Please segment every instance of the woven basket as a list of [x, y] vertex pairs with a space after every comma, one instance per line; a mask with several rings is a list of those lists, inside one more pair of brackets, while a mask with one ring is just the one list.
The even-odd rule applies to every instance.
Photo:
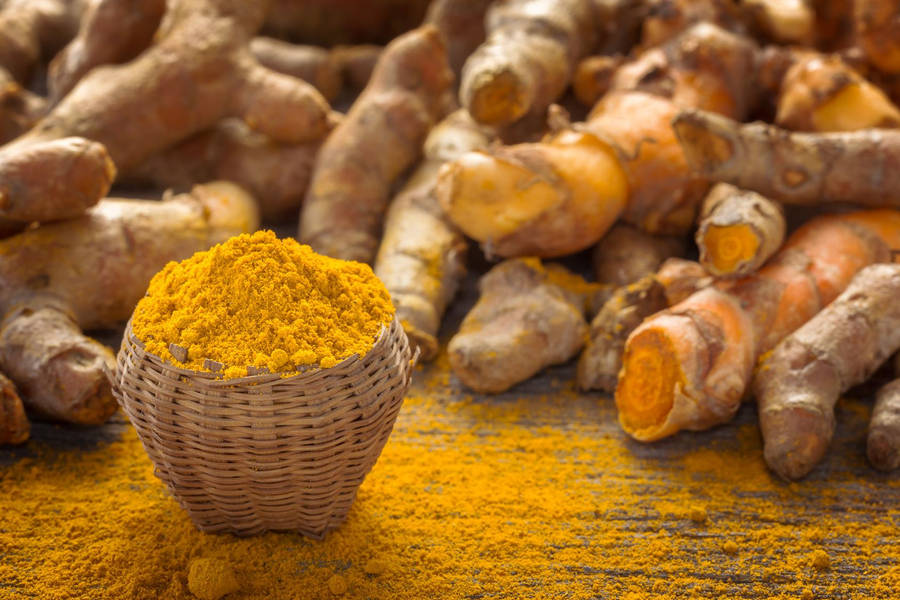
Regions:
[[317, 539], [342, 523], [365, 476], [373, 466], [389, 436], [409, 384], [414, 361], [404, 331], [396, 319], [381, 331], [372, 349], [361, 359], [354, 355], [332, 368], [311, 370], [286, 378], [267, 373], [227, 380], [216, 379], [215, 374], [178, 368], [147, 352], [128, 324], [118, 356], [113, 392], [133, 424], [160, 477], [199, 529], [209, 532], [230, 532], [246, 536], [270, 530], [291, 530]]

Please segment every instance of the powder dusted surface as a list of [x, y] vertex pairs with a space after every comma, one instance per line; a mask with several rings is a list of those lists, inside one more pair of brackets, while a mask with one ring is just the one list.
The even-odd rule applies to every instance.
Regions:
[[[206, 359], [225, 364], [225, 378], [247, 376], [247, 366], [262, 367], [289, 375], [304, 365], [329, 367], [354, 354], [363, 355], [371, 349], [382, 327], [389, 325], [394, 313], [389, 294], [368, 265], [328, 258], [289, 238], [279, 239], [271, 230], [238, 236], [181, 262], [169, 264], [151, 280], [147, 295], [136, 307], [132, 323], [133, 332], [151, 352], [176, 365], [195, 370], [206, 370]], [[178, 360], [170, 351], [170, 343], [187, 349], [187, 361]]]
[[[34, 442], [21, 449], [0, 452], [0, 598], [51, 598], [73, 600], [188, 599], [187, 578], [192, 560], [208, 557], [230, 563], [241, 588], [225, 600], [547, 598], [633, 600], [648, 598], [897, 599], [900, 580], [900, 474], [886, 476], [869, 469], [863, 456], [868, 403], [843, 400], [838, 406], [838, 435], [825, 463], [806, 481], [786, 485], [770, 475], [763, 462], [754, 406], [745, 405], [736, 422], [701, 434], [683, 433], [651, 446], [630, 441], [619, 431], [612, 399], [578, 395], [570, 386], [574, 367], [560, 368], [496, 398], [469, 396], [448, 373], [444, 354], [435, 364], [415, 373], [413, 387], [381, 458], [365, 481], [345, 525], [318, 543], [294, 534], [269, 534], [253, 538], [200, 534], [157, 479], [131, 427], [116, 423], [94, 432], [65, 430], [38, 423]], [[815, 568], [821, 550], [829, 557], [829, 569]], [[342, 596], [331, 593], [337, 581], [347, 586]]]

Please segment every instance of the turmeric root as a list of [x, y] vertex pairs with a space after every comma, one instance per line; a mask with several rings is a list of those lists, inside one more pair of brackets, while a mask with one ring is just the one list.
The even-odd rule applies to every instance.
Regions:
[[340, 93], [342, 85], [341, 67], [333, 53], [327, 49], [316, 46], [294, 44], [269, 37], [255, 37], [250, 44], [250, 51], [261, 65], [277, 72], [293, 76], [312, 84], [323, 96], [327, 101], [332, 102]]
[[237, 119], [226, 119], [217, 124], [213, 129], [200, 133], [152, 157], [119, 178], [129, 183], [148, 184], [161, 188], [172, 188], [177, 191], [190, 189], [196, 182], [220, 179], [232, 181], [250, 192], [257, 201], [262, 219], [275, 222], [297, 213], [307, 189], [320, 143], [288, 144], [276, 142], [253, 130]]
[[565, 91], [578, 60], [589, 52], [594, 42], [595, 17], [591, 0], [510, 0], [493, 4], [486, 15], [487, 39], [467, 60], [461, 73], [460, 102], [479, 123], [498, 127], [511, 124], [529, 113], [541, 114]]
[[[803, 478], [821, 461], [831, 441], [835, 426], [834, 406], [842, 392], [864, 381], [900, 347], [900, 265], [873, 265], [860, 271], [841, 295], [804, 325], [785, 338], [761, 360], [753, 384], [753, 390], [757, 400], [766, 461], [770, 468], [786, 480]], [[888, 411], [874, 413], [882, 423], [890, 421]], [[880, 395], [881, 409], [885, 408], [884, 395]]]
[[695, 239], [700, 252], [700, 262], [711, 274], [721, 277], [735, 277], [747, 275], [754, 272], [779, 249], [784, 239], [786, 227], [783, 211], [780, 205], [754, 192], [745, 191], [721, 182], [711, 189], [701, 207]]
[[816, 35], [814, 10], [806, 0], [743, 0], [742, 7], [750, 16], [756, 27], [769, 39], [781, 44], [793, 44], [812, 45]]
[[631, 283], [617, 288], [591, 321], [589, 336], [578, 362], [577, 381], [582, 390], [599, 389], [609, 393], [614, 393], [618, 376], [622, 366], [622, 356], [627, 338], [646, 318], [682, 300], [696, 291], [711, 284], [712, 279], [699, 263], [676, 258], [667, 259], [656, 273], [650, 273]]
[[6, 70], [0, 67], [0, 145], [12, 140], [31, 128], [44, 113], [46, 109], [46, 101], [40, 96], [22, 88], [18, 83], [13, 80]]
[[557, 266], [544, 266], [536, 258], [507, 260], [494, 267], [479, 282], [480, 298], [464, 319], [457, 334], [449, 341], [448, 350], [451, 369], [464, 384], [477, 392], [499, 393], [530, 377], [546, 367], [567, 361], [581, 349], [588, 331], [584, 316], [593, 289], [580, 278]]
[[350, 46], [339, 46], [332, 49], [331, 53], [340, 67], [341, 76], [344, 86], [354, 92], [358, 92], [365, 88], [369, 81], [379, 58], [384, 49], [382, 46], [372, 45], [352, 45]]
[[644, 321], [628, 338], [615, 397], [621, 425], [628, 434], [641, 441], [654, 441], [683, 429], [702, 430], [730, 420], [738, 410], [757, 358], [815, 315], [823, 307], [840, 294], [857, 272], [870, 264], [889, 261], [892, 250], [900, 249], [900, 211], [881, 210], [815, 218], [797, 230], [767, 265], [748, 278], [703, 289], [678, 304]]
[[900, 74], [900, 5], [894, 0], [853, 0], [853, 13], [856, 37], [856, 42], [865, 54], [869, 62], [882, 72], [893, 74]]
[[[158, 42], [128, 64], [102, 66], [92, 70], [30, 131], [2, 149], [6, 157], [33, 144], [71, 136], [83, 137], [103, 144], [118, 169], [127, 170], [162, 150], [213, 125], [226, 116], [240, 116], [252, 127], [279, 141], [299, 143], [321, 139], [330, 128], [328, 104], [312, 86], [295, 78], [273, 72], [259, 65], [247, 49], [251, 37], [261, 23], [265, 13], [264, 4], [222, 0], [173, 0], [158, 36]], [[44, 177], [60, 180], [60, 173], [44, 170]]]
[[457, 110], [433, 128], [425, 142], [425, 159], [391, 203], [385, 221], [384, 232], [374, 266], [374, 272], [384, 282], [396, 309], [396, 313], [412, 345], [419, 348], [423, 360], [433, 360], [438, 350], [437, 334], [443, 314], [464, 276], [467, 245], [465, 237], [446, 219], [434, 193], [439, 166], [464, 152], [488, 146], [489, 138], [487, 132], [473, 121], [465, 110]]
[[107, 193], [115, 176], [116, 170], [105, 147], [100, 143], [76, 137], [34, 142], [20, 146], [15, 142], [0, 148], [0, 217], [23, 222], [60, 220], [80, 215]]
[[48, 67], [48, 85], [51, 104], [58, 102], [92, 68], [106, 64], [119, 64], [131, 60], [149, 46], [165, 11], [166, 0], [86, 0], [78, 32], [69, 44], [53, 58]]
[[601, 309], [591, 322], [588, 341], [578, 361], [577, 374], [578, 387], [583, 390], [598, 389], [608, 392], [614, 392], [622, 361], [621, 357], [627, 337], [644, 319], [668, 307], [663, 284], [651, 273], [630, 284], [619, 287]]
[[371, 263], [377, 251], [383, 219], [392, 186], [396, 178], [418, 158], [424, 138], [431, 126], [444, 116], [453, 98], [450, 94], [452, 77], [438, 30], [431, 26], [424, 26], [398, 38], [387, 47], [379, 60], [370, 82], [343, 120], [325, 142], [318, 156], [300, 219], [299, 239], [319, 252], [333, 257]]
[[0, 446], [8, 444], [19, 444], [25, 442], [30, 434], [30, 424], [25, 414], [24, 407], [12, 382], [4, 375], [0, 374]]
[[492, 0], [434, 0], [429, 6], [425, 19], [425, 23], [434, 25], [442, 34], [444, 43], [447, 49], [448, 61], [453, 72], [458, 78], [466, 60], [485, 39], [485, 15]]
[[[686, 163], [669, 122], [679, 109], [673, 100], [642, 92], [617, 90], [609, 92], [595, 107], [586, 122], [558, 132], [543, 142], [503, 147], [487, 152], [468, 153], [442, 168], [438, 189], [440, 201], [453, 222], [492, 255], [553, 257], [577, 252], [596, 243], [619, 217], [652, 233], [683, 233], [692, 226], [697, 205], [707, 187], [706, 181], [694, 175]], [[657, 66], [654, 89], [686, 102], [699, 102], [738, 114], [746, 103], [736, 99], [748, 84], [734, 75], [748, 70], [754, 48], [743, 39], [703, 23], [672, 40], [664, 51], [652, 53], [668, 67]], [[627, 79], [635, 85], [646, 85], [646, 78], [636, 75], [651, 67], [639, 57], [640, 69], [629, 71]]]
[[648, 15], [642, 20], [641, 47], [645, 49], [662, 45], [691, 27], [699, 23], [709, 23], [737, 33], [743, 33], [743, 19], [737, 6], [730, 0], [649, 0]]
[[686, 244], [683, 239], [675, 236], [656, 236], [648, 234], [630, 225], [618, 224], [607, 233], [594, 248], [592, 255], [595, 276], [598, 282], [621, 286], [627, 285], [655, 271], [667, 258], [684, 253]]
[[893, 191], [900, 187], [900, 130], [866, 130], [836, 133], [792, 133], [764, 123], [741, 124], [719, 115], [687, 109], [676, 116], [673, 125], [688, 162], [698, 173], [717, 181], [723, 181], [785, 203], [816, 206], [828, 202], [850, 203], [870, 207], [900, 207], [900, 196]]
[[620, 55], [611, 56], [600, 55], [587, 57], [579, 62], [573, 75], [572, 88], [576, 98], [582, 105], [592, 108], [607, 92], [611, 88], [614, 75], [625, 59]]
[[888, 471], [900, 468], [900, 378], [884, 386], [878, 391], [869, 426], [867, 441], [867, 456], [872, 466], [883, 471]]
[[81, 329], [106, 328], [119, 325], [128, 318], [152, 276], [169, 261], [180, 260], [232, 236], [253, 230], [259, 225], [254, 202], [243, 190], [227, 182], [199, 185], [191, 192], [161, 202], [151, 201], [104, 200], [79, 218], [32, 228], [0, 242], [0, 253], [5, 257], [0, 266], [0, 309], [3, 319], [0, 329], [0, 367], [17, 386], [28, 409], [44, 417], [87, 425], [103, 423], [116, 408], [105, 372], [114, 362], [111, 350], [81, 333]]
[[775, 124], [785, 128], [800, 131], [850, 131], [869, 128], [887, 128], [900, 126], [900, 111], [880, 88], [865, 79], [836, 55], [819, 55], [811, 54], [798, 60], [785, 74], [778, 103]]
[[82, 2], [61, 0], [8, 0], [0, 5], [0, 67], [6, 69], [18, 83], [27, 84], [35, 68], [42, 58], [49, 59], [74, 36], [78, 26], [78, 17]]

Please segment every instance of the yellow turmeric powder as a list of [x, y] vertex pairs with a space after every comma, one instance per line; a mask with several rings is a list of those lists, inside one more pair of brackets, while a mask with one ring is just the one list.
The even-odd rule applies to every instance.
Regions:
[[[734, 422], [710, 432], [677, 436], [666, 442], [666, 449], [629, 443], [617, 427], [612, 400], [577, 394], [567, 383], [549, 383], [553, 376], [569, 381], [572, 368], [558, 369], [540, 381], [545, 393], [493, 397], [462, 396], [460, 383], [447, 376], [446, 356], [419, 372], [380, 460], [362, 486], [346, 523], [319, 542], [291, 533], [270, 533], [248, 538], [200, 533], [159, 482], [134, 432], [120, 423], [117, 439], [81, 449], [88, 434], [69, 431], [56, 436], [55, 448], [33, 441], [25, 448], [0, 451], [0, 594], [3, 600], [33, 597], [71, 600], [194, 599], [186, 586], [191, 561], [213, 557], [231, 564], [241, 587], [223, 600], [490, 598], [755, 599], [839, 598], [849, 600], [892, 599], [900, 587], [899, 512], [900, 480], [871, 472], [860, 452], [851, 452], [864, 438], [868, 412], [864, 402], [839, 404], [838, 444], [848, 450], [831, 454], [827, 474], [787, 485], [774, 478], [764, 464], [753, 408], [743, 408]], [[701, 528], [688, 519], [691, 506], [703, 506], [712, 518]], [[833, 568], [821, 571], [810, 566], [812, 555], [826, 549]], [[36, 424], [35, 440], [54, 439], [52, 426]], [[338, 575], [348, 592], [335, 597], [328, 582]]]
[[[131, 329], [149, 351], [176, 365], [195, 370], [211, 370], [209, 360], [224, 365], [225, 378], [245, 377], [249, 366], [289, 375], [306, 366], [331, 367], [353, 354], [364, 355], [371, 349], [382, 327], [389, 324], [395, 313], [387, 291], [368, 265], [325, 257], [289, 238], [281, 240], [271, 230], [238, 236], [178, 263], [170, 263], [152, 279], [146, 296], [136, 306]], [[186, 350], [186, 355], [174, 356], [171, 344]]]

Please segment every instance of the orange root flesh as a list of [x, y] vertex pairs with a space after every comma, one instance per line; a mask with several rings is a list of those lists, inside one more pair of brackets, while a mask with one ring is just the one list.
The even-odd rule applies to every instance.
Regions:
[[640, 439], [660, 428], [665, 422], [673, 406], [675, 388], [684, 386], [684, 377], [679, 366], [676, 350], [670, 339], [660, 330], [648, 329], [635, 336], [629, 341], [623, 361], [623, 367], [616, 393], [616, 402], [619, 412], [620, 421], [626, 432]]
[[703, 238], [703, 243], [706, 255], [705, 265], [715, 274], [726, 274], [734, 272], [741, 264], [752, 260], [756, 255], [760, 246], [760, 240], [749, 225], [743, 224], [728, 226], [709, 226]]

